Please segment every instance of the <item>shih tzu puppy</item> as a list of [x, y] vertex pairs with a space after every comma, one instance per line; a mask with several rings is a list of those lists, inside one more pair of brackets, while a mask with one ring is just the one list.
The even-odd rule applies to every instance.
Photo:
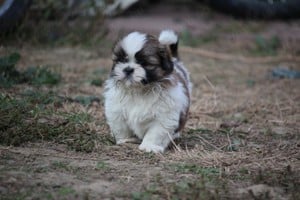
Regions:
[[189, 74], [178, 56], [178, 37], [172, 30], [165, 30], [160, 33], [159, 38], [151, 35], [138, 32], [132, 32], [117, 42], [113, 50], [113, 65], [109, 79], [105, 83], [105, 90], [104, 94], [105, 100], [105, 115], [112, 134], [118, 144], [129, 142], [134, 143], [140, 141], [139, 149], [148, 152], [163, 153], [172, 140], [179, 136], [186, 122], [190, 105], [191, 85]]

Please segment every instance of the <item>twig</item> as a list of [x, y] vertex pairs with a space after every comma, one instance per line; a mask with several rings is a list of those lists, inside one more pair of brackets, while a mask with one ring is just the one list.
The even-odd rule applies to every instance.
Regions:
[[228, 142], [229, 142], [229, 148], [232, 152], [232, 145], [231, 140], [228, 133], [226, 133]]
[[217, 106], [217, 101], [216, 88], [207, 77], [208, 76], [203, 75], [204, 80], [208, 83], [211, 88], [212, 88], [213, 92], [214, 105], [213, 108], [210, 109], [209, 113], [212, 112], [213, 112], [213, 111]]
[[283, 117], [282, 113], [278, 100], [278, 98], [276, 98], [276, 105], [278, 109], [280, 118], [280, 121], [283, 121]]
[[204, 142], [207, 144], [208, 144], [220, 152], [223, 152], [221, 149], [212, 144], [202, 137], [198, 135], [197, 137], [198, 137]]

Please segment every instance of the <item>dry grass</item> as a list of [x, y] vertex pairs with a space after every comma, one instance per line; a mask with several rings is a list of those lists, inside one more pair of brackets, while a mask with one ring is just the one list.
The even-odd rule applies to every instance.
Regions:
[[[54, 135], [50, 139], [34, 140], [21, 144], [21, 147], [1, 147], [1, 187], [7, 188], [3, 193], [7, 198], [24, 197], [35, 197], [31, 190], [14, 182], [7, 182], [9, 177], [14, 177], [25, 183], [32, 181], [31, 187], [44, 192], [52, 198], [64, 197], [69, 198], [77, 197], [88, 198], [116, 196], [122, 198], [147, 199], [147, 198], [170, 199], [176, 198], [185, 199], [253, 198], [272, 198], [276, 196], [293, 199], [299, 197], [299, 117], [299, 80], [283, 79], [273, 79], [269, 74], [274, 65], [266, 63], [253, 65], [233, 60], [216, 60], [182, 52], [182, 58], [191, 72], [194, 85], [190, 118], [181, 139], [163, 155], [147, 154], [139, 151], [136, 144], [118, 146], [112, 145], [103, 113], [102, 98], [102, 87], [91, 85], [90, 80], [95, 78], [94, 73], [99, 73], [99, 79], [106, 79], [111, 61], [105, 58], [97, 58], [93, 52], [64, 48], [52, 50], [28, 49], [21, 50], [22, 57], [19, 68], [25, 68], [35, 63], [58, 66], [64, 82], [56, 86], [35, 88], [27, 85], [18, 85], [5, 89], [1, 89], [1, 94], [10, 98], [14, 98], [27, 102], [26, 98], [20, 99], [22, 91], [30, 89], [39, 92], [53, 91], [52, 96], [59, 98], [59, 103], [52, 102], [43, 108], [52, 115], [39, 114], [35, 117], [26, 114], [27, 120], [35, 120], [39, 123], [63, 127], [65, 116], [75, 116], [67, 119], [72, 121], [70, 133]], [[81, 151], [85, 144], [83, 141], [92, 141], [92, 152], [88, 154], [66, 150], [66, 144], [73, 146], [75, 150]], [[75, 101], [77, 96], [95, 96], [98, 101]], [[50, 174], [55, 178], [63, 177], [64, 182], [54, 183], [56, 179], [44, 178]], [[33, 170], [30, 178], [22, 174], [24, 170]], [[37, 160], [28, 165], [28, 159], [33, 157]], [[13, 169], [8, 168], [13, 159], [15, 163]], [[34, 106], [36, 101], [29, 101], [29, 105]], [[15, 192], [22, 188], [27, 192]], [[32, 130], [47, 130], [36, 127]], [[75, 161], [81, 165], [72, 166]], [[60, 189], [52, 188], [58, 184]], [[102, 188], [109, 188], [105, 193]], [[16, 170], [21, 174], [15, 175]], [[43, 165], [42, 175], [40, 170]], [[92, 191], [87, 195], [86, 191]], [[78, 178], [69, 177], [74, 175]], [[88, 116], [92, 118], [81, 118]]]

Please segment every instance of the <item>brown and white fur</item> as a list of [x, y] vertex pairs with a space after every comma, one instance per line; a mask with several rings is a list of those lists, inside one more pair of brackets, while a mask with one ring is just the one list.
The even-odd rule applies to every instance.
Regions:
[[187, 119], [190, 103], [191, 87], [191, 83], [189, 79], [189, 74], [179, 59], [177, 50], [178, 44], [178, 37], [172, 30], [166, 30], [161, 32], [159, 38], [146, 34], [138, 32], [132, 32], [117, 42], [113, 50], [113, 65], [109, 79], [105, 83], [105, 113], [108, 125], [110, 126], [112, 136], [115, 138], [117, 144], [141, 141], [139, 149], [148, 152], [163, 153], [172, 140], [180, 136], [180, 132], [183, 129]]

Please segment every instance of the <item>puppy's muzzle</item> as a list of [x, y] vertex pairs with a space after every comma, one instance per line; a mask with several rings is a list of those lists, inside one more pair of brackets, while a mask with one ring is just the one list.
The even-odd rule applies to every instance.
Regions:
[[127, 67], [123, 69], [123, 73], [124, 72], [126, 76], [130, 76], [134, 71], [134, 68], [128, 67]]

